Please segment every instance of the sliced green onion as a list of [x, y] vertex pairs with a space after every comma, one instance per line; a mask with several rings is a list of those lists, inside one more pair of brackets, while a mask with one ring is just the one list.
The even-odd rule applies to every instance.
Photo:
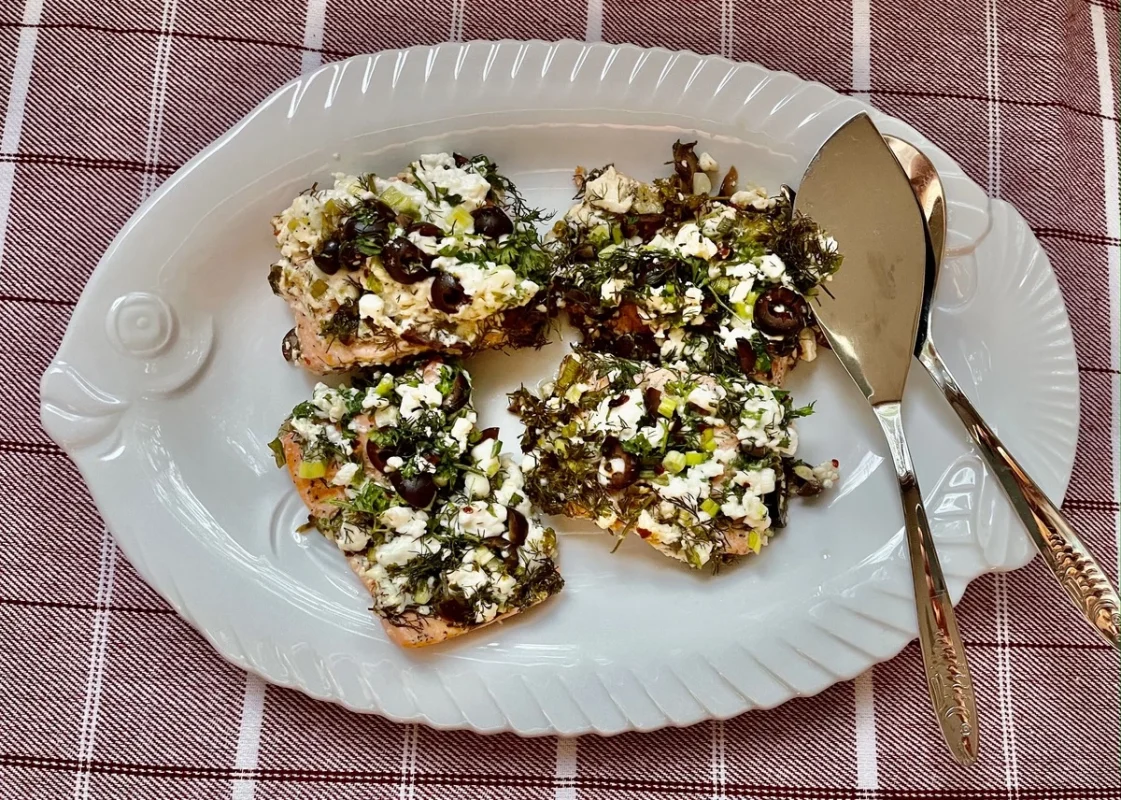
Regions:
[[286, 463], [286, 459], [282, 443], [279, 437], [271, 441], [268, 445], [269, 449], [273, 452], [277, 467], [283, 467]]
[[710, 285], [711, 289], [718, 294], [726, 295], [731, 289], [731, 282], [729, 278], [723, 276], [713, 280]]
[[416, 204], [400, 190], [393, 186], [389, 186], [380, 194], [380, 199], [398, 213], [414, 213], [418, 211]]
[[708, 514], [710, 517], [714, 517], [720, 512], [720, 504], [710, 497], [701, 504], [701, 510]]
[[708, 460], [708, 456], [706, 453], [694, 451], [691, 451], [686, 453], [684, 457], [686, 465], [691, 466], [695, 466], [703, 463]]
[[395, 387], [395, 382], [391, 376], [386, 375], [382, 377], [379, 383], [375, 388], [375, 392], [378, 396], [385, 397], [391, 394]]
[[312, 480], [322, 478], [326, 475], [326, 463], [321, 461], [302, 461], [299, 466], [298, 471], [298, 477], [307, 480]]
[[612, 239], [616, 245], [622, 244], [624, 240], [623, 233], [621, 227], [613, 226], [611, 232]]
[[662, 464], [666, 471], [672, 474], [678, 473], [685, 468], [687, 462], [685, 454], [678, 451], [670, 451], [663, 457]]
[[456, 206], [447, 218], [452, 230], [458, 232], [462, 232], [467, 228], [473, 225], [474, 220], [470, 213], [462, 206]]
[[608, 225], [599, 224], [588, 233], [587, 238], [588, 242], [597, 247], [601, 246], [611, 239], [611, 229]]
[[762, 538], [757, 531], [752, 530], [748, 536], [748, 547], [756, 554], [758, 554], [762, 548], [763, 542]]
[[714, 452], [717, 448], [717, 443], [715, 437], [715, 428], [706, 428], [701, 435], [701, 445], [702, 449], [708, 452]]
[[664, 394], [659, 403], [657, 410], [661, 416], [669, 418], [673, 416], [677, 407], [676, 401], [671, 397]]
[[563, 390], [568, 388], [576, 379], [579, 374], [580, 368], [580, 362], [571, 356], [566, 356], [562, 362], [556, 382], [556, 387]]
[[315, 299], [319, 299], [327, 290], [329, 288], [327, 283], [320, 279], [313, 282], [310, 287], [310, 294]]

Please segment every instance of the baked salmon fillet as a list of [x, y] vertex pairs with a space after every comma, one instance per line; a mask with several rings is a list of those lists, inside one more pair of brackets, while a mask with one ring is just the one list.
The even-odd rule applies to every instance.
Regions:
[[536, 227], [541, 213], [526, 207], [515, 187], [486, 156], [424, 155], [396, 176], [336, 174], [332, 188], [311, 187], [271, 221], [281, 258], [270, 268], [269, 285], [291, 308], [295, 325], [282, 342], [285, 358], [319, 374], [393, 364], [424, 353], [463, 355], [487, 348], [540, 346], [548, 324], [547, 289], [552, 277], [552, 260], [542, 247]]
[[785, 523], [789, 494], [812, 495], [832, 486], [837, 477], [836, 461], [814, 468], [794, 458], [798, 443], [794, 420], [812, 412], [811, 407], [795, 408], [786, 392], [745, 379], [702, 374], [589, 352], [573, 352], [562, 361], [556, 379], [535, 393], [523, 388], [511, 395], [511, 410], [525, 422], [522, 469], [531, 501], [545, 513], [587, 518], [622, 537], [631, 532], [668, 556], [698, 568], [758, 552]]
[[494, 429], [478, 430], [470, 399], [470, 379], [459, 365], [435, 361], [396, 373], [365, 371], [340, 388], [317, 385], [310, 400], [295, 407], [271, 446], [280, 466], [286, 466], [316, 528], [340, 549], [373, 598], [372, 610], [380, 617], [390, 639], [402, 647], [421, 647], [457, 637], [530, 609], [559, 591], [564, 584], [555, 565], [556, 535], [535, 519], [518, 463], [503, 454]]
[[757, 187], [740, 189], [734, 166], [720, 180], [718, 163], [706, 153], [695, 154], [694, 145], [677, 142], [673, 149], [674, 175], [647, 183], [618, 172], [612, 165], [587, 173], [577, 169], [578, 201], [554, 227], [549, 240], [557, 255], [557, 287], [573, 325], [582, 332], [584, 348], [707, 373], [737, 373], [779, 387], [799, 361], [812, 361], [823, 341], [812, 312], [810, 299], [841, 265], [835, 242], [806, 217], [793, 213], [788, 193], [772, 196]]

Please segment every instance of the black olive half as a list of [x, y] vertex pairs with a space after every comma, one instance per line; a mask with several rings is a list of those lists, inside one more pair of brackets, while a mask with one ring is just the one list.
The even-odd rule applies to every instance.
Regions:
[[514, 229], [513, 223], [503, 210], [495, 206], [484, 206], [472, 211], [476, 233], [496, 239], [501, 236], [512, 233]]
[[459, 372], [456, 376], [448, 393], [444, 398], [441, 404], [441, 409], [447, 414], [453, 414], [464, 406], [469, 401], [471, 392], [471, 384], [465, 373]]
[[516, 509], [508, 507], [507, 512], [508, 531], [505, 537], [510, 541], [512, 548], [520, 547], [525, 541], [528, 535], [529, 527], [526, 517]]
[[737, 191], [738, 185], [738, 172], [733, 165], [727, 172], [719, 188], [719, 196], [724, 197], [729, 197]]
[[755, 374], [756, 366], [757, 356], [750, 342], [744, 339], [738, 339], [736, 343], [737, 356], [741, 370], [744, 374], [749, 376]]
[[387, 243], [381, 253], [382, 264], [392, 279], [404, 284], [411, 284], [419, 282], [429, 276], [430, 272], [425, 255], [415, 244], [406, 239], [398, 237]]
[[340, 244], [336, 239], [326, 241], [318, 253], [313, 256], [313, 260], [317, 267], [323, 272], [328, 275], [334, 275], [338, 270], [340, 265], [339, 260]]
[[429, 222], [415, 222], [407, 228], [407, 233], [416, 233], [422, 236], [429, 237], [433, 237], [438, 239], [443, 237], [444, 233], [437, 225]]
[[432, 502], [437, 491], [437, 485], [432, 475], [426, 472], [420, 472], [408, 477], [403, 477], [399, 470], [390, 474], [390, 481], [394, 488], [401, 497], [414, 508], [421, 509], [427, 508]]
[[285, 360], [290, 363], [295, 363], [299, 356], [299, 340], [295, 329], [293, 327], [284, 337], [282, 341], [282, 354]]
[[467, 302], [468, 297], [462, 285], [456, 277], [448, 273], [440, 272], [433, 281], [430, 293], [431, 305], [438, 310], [450, 314], [455, 313], [461, 306]]
[[658, 388], [650, 387], [645, 390], [643, 398], [645, 409], [648, 414], [652, 416], [657, 416], [662, 399], [662, 393]]
[[609, 463], [617, 459], [623, 461], [623, 468], [617, 471], [613, 471], [609, 474], [607, 487], [613, 491], [619, 491], [634, 483], [638, 478], [639, 466], [636, 458], [624, 450], [620, 441], [610, 436], [604, 443], [603, 449], [604, 457]]
[[373, 440], [368, 440], [366, 446], [367, 457], [372, 465], [379, 471], [383, 473], [388, 473], [388, 460], [397, 455], [396, 449], [389, 447], [383, 447], [379, 448]]
[[496, 440], [499, 434], [499, 427], [490, 427], [480, 431], [479, 437], [476, 444], [489, 440]]
[[777, 336], [786, 336], [798, 333], [805, 325], [808, 308], [803, 298], [799, 294], [788, 288], [780, 286], [770, 288], [761, 294], [754, 304], [754, 319], [756, 326], [766, 334]]

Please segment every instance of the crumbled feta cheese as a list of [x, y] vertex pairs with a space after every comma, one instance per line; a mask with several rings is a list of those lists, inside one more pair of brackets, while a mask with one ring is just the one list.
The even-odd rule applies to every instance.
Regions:
[[465, 478], [465, 489], [469, 498], [483, 498], [489, 495], [491, 490], [490, 483], [487, 477], [483, 475], [475, 473], [468, 473]]
[[757, 259], [757, 264], [761, 275], [772, 280], [780, 280], [785, 273], [786, 269], [785, 265], [779, 256], [772, 254], [767, 254]]
[[719, 169], [719, 164], [708, 152], [702, 152], [698, 159], [698, 164], [700, 169], [705, 172], [717, 172]]
[[334, 540], [339, 549], [345, 552], [353, 552], [366, 547], [369, 541], [370, 536], [357, 526], [351, 523], [343, 523], [336, 534]]
[[605, 281], [601, 287], [601, 296], [604, 302], [614, 305], [617, 305], [621, 299], [620, 294], [621, 290], [626, 287], [626, 281], [623, 279], [612, 278]]
[[405, 384], [397, 386], [395, 391], [401, 397], [400, 408], [400, 414], [407, 420], [416, 419], [424, 408], [438, 408], [443, 400], [443, 396], [435, 385], [427, 383], [421, 383], [415, 387]]
[[397, 407], [392, 405], [387, 406], [376, 410], [374, 416], [374, 423], [377, 428], [394, 427], [396, 424], [399, 416]]
[[325, 426], [315, 423], [308, 418], [294, 418], [291, 419], [290, 424], [294, 431], [306, 442], [310, 444], [315, 442], [324, 434]]
[[472, 503], [461, 508], [456, 518], [456, 524], [464, 533], [481, 536], [487, 538], [501, 536], [507, 529], [506, 522], [507, 512], [505, 506], [495, 505], [491, 506], [484, 503]]
[[384, 301], [378, 295], [370, 293], [365, 293], [360, 297], [358, 307], [359, 313], [362, 318], [378, 320], [382, 318], [385, 306]]
[[696, 223], [687, 223], [678, 230], [674, 240], [674, 245], [682, 255], [696, 257], [707, 260], [716, 255], [718, 249], [715, 243], [703, 236]]
[[475, 412], [471, 411], [456, 419], [451, 429], [450, 434], [457, 444], [458, 453], [462, 453], [466, 450], [468, 443], [468, 437], [474, 427], [477, 418]]
[[728, 298], [731, 303], [740, 303], [744, 302], [753, 289], [754, 283], [753, 279], [749, 278], [747, 279], [738, 281], [732, 288], [729, 294]]
[[751, 208], [762, 211], [772, 208], [775, 204], [775, 199], [768, 196], [765, 190], [760, 187], [753, 187], [735, 192], [730, 199], [733, 204], [741, 208]]
[[681, 529], [676, 525], [659, 521], [646, 509], [642, 509], [636, 522], [636, 529], [653, 543], [660, 544], [671, 544], [681, 539]]
[[637, 185], [635, 181], [617, 172], [613, 166], [609, 167], [595, 179], [587, 182], [584, 188], [585, 200], [589, 205], [600, 208], [611, 213], [622, 214], [629, 212], [634, 201]]
[[721, 397], [723, 390], [718, 386], [712, 386], [698, 385], [690, 391], [686, 399], [690, 403], [706, 411], [714, 412]]
[[[620, 404], [615, 397], [605, 397], [589, 419], [589, 425], [596, 430], [618, 434], [621, 439], [631, 439], [637, 432], [637, 425], [645, 413], [642, 391], [638, 389], [630, 389], [621, 396], [627, 398]], [[613, 401], [619, 404], [611, 406]]]
[[348, 462], [338, 469], [331, 482], [335, 485], [340, 486], [346, 486], [351, 484], [359, 469], [359, 465], [352, 462]]

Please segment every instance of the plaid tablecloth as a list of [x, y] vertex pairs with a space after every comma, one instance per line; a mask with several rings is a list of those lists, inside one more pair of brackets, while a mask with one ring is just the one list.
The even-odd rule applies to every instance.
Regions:
[[1121, 797], [1121, 675], [1117, 656], [1090, 636], [1038, 565], [974, 583], [960, 608], [985, 727], [980, 764], [968, 771], [952, 766], [929, 718], [916, 646], [856, 681], [773, 711], [652, 734], [566, 740], [446, 733], [361, 716], [270, 686], [227, 665], [140, 580], [114, 546], [73, 467], [37, 423], [37, 381], [59, 341], [83, 284], [119, 226], [162, 180], [284, 81], [327, 60], [390, 47], [470, 38], [587, 38], [689, 49], [762, 62], [864, 97], [922, 130], [951, 153], [982, 186], [1019, 207], [1040, 237], [1058, 273], [1074, 326], [1082, 392], [1082, 435], [1066, 509], [1116, 579], [1118, 548], [1119, 288], [1118, 93], [1119, 13], [1115, 0], [652, 0], [643, 3], [584, 0], [1, 0], [0, 16], [0, 330], [0, 798], [578, 798]]

